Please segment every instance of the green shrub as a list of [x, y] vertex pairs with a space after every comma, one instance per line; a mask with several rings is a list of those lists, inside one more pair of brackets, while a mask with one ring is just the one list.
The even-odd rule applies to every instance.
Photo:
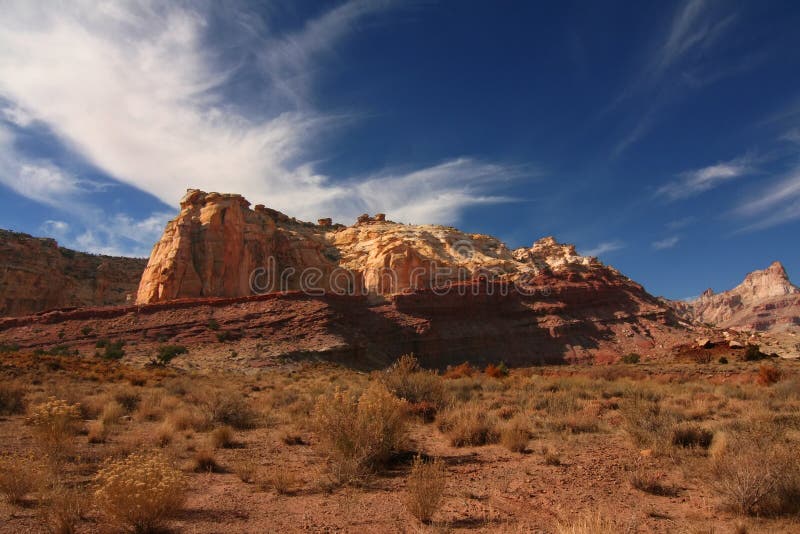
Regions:
[[623, 356], [622, 356], [621, 360], [623, 363], [630, 364], [635, 364], [639, 363], [641, 358], [639, 354], [635, 353], [630, 353]]
[[748, 344], [743, 356], [744, 361], [756, 361], [764, 359], [769, 358], [769, 355], [761, 351], [759, 345]]
[[186, 354], [188, 350], [184, 345], [165, 345], [158, 348], [157, 353], [152, 362], [157, 365], [164, 366], [177, 356], [182, 354]]
[[[125, 354], [124, 348], [125, 342], [122, 340], [113, 341], [105, 340], [100, 340], [96, 346], [103, 347], [104, 351], [102, 354], [98, 352], [97, 354], [107, 359], [120, 360]], [[99, 344], [103, 341], [102, 345]]]
[[19, 345], [17, 344], [11, 343], [13, 344], [0, 343], [0, 353], [6, 353], [15, 352], [19, 351]]
[[242, 336], [241, 332], [228, 330], [224, 330], [219, 332], [218, 332], [216, 336], [218, 341], [222, 343], [230, 341], [234, 341], [240, 339]]

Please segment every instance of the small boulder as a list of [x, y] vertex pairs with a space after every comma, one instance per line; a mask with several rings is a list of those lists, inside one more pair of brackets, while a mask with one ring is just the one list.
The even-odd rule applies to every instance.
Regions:
[[744, 348], [744, 344], [736, 340], [730, 340], [729, 342], [729, 346], [730, 348], [739, 349]]
[[709, 338], [699, 338], [695, 341], [697, 342], [697, 346], [701, 348], [709, 348], [713, 347], [713, 344]]

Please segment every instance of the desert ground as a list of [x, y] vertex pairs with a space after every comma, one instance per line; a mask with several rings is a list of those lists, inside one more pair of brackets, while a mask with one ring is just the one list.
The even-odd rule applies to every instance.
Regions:
[[412, 357], [402, 357], [394, 366], [366, 374], [329, 363], [294, 361], [251, 373], [191, 372], [169, 365], [134, 367], [100, 358], [6, 351], [0, 365], [0, 532], [541, 532], [552, 533], [661, 532], [712, 533], [798, 532], [800, 501], [800, 378], [797, 362], [788, 360], [679, 362], [671, 363], [622, 363], [600, 366], [551, 366], [477, 369], [465, 364], [438, 373], [419, 368]]

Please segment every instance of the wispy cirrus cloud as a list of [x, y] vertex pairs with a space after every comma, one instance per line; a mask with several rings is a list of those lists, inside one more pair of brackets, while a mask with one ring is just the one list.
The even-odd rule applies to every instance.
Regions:
[[751, 53], [734, 65], [721, 64], [710, 60], [715, 48], [735, 25], [738, 16], [736, 12], [729, 11], [727, 5], [707, 0], [687, 0], [677, 8], [667, 29], [634, 77], [604, 113], [615, 109], [625, 102], [637, 97], [646, 98], [646, 104], [612, 150], [612, 157], [618, 157], [647, 135], [655, 125], [658, 117], [668, 105], [687, 89], [695, 89], [751, 69], [763, 59], [763, 55]]
[[768, 186], [759, 193], [754, 200], [750, 200], [741, 204], [733, 210], [733, 215], [751, 221], [737, 232], [747, 232], [765, 229], [800, 219], [800, 169], [796, 169], [780, 180]]
[[656, 250], [663, 250], [673, 248], [680, 242], [680, 236], [671, 236], [660, 240], [658, 240], [651, 243], [652, 248]]
[[607, 253], [619, 250], [625, 248], [626, 245], [622, 242], [618, 240], [602, 242], [591, 248], [581, 251], [582, 254], [586, 256], [600, 256]]
[[656, 195], [665, 197], [670, 200], [674, 200], [691, 197], [713, 189], [724, 183], [755, 172], [752, 156], [744, 156], [732, 160], [685, 172], [680, 174], [677, 180], [672, 181], [662, 186], [657, 190]]
[[[0, 23], [0, 99], [6, 103], [3, 119], [21, 128], [34, 123], [44, 125], [71, 151], [109, 177], [153, 195], [168, 206], [174, 206], [188, 187], [241, 193], [253, 200], [307, 219], [328, 215], [345, 222], [368, 208], [398, 218], [454, 223], [464, 208], [479, 203], [503, 202], [508, 199], [493, 192], [496, 185], [519, 174], [517, 167], [465, 157], [447, 157], [400, 173], [379, 169], [358, 179], [328, 176], [318, 170], [319, 148], [323, 141], [358, 116], [358, 109], [325, 113], [312, 105], [315, 82], [336, 46], [370, 17], [379, 16], [395, 3], [351, 0], [326, 11], [290, 33], [280, 33], [239, 4], [195, 3], [161, 3], [146, 1], [96, 3], [78, 0], [66, 3], [12, 1], [5, 3]], [[58, 208], [68, 199], [92, 204], [88, 183], [50, 162], [26, 162], [23, 154], [15, 153], [13, 137], [2, 144], [17, 170], [4, 182], [18, 193]], [[230, 86], [242, 87], [238, 75], [246, 65], [253, 99], [229, 98]], [[99, 229], [83, 242], [96, 243]]]

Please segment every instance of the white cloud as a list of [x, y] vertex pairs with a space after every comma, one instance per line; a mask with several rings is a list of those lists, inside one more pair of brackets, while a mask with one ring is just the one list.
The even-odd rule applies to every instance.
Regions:
[[705, 0], [689, 0], [676, 12], [665, 41], [659, 50], [656, 59], [651, 65], [653, 77], [658, 77], [673, 65], [693, 51], [699, 49], [707, 49], [719, 38], [735, 19], [733, 14], [714, 20], [709, 16], [709, 7], [712, 2]]
[[[326, 115], [310, 107], [307, 96], [319, 66], [312, 63], [368, 15], [389, 4], [352, 0], [322, 15], [292, 34], [251, 40], [241, 57], [223, 60], [206, 40], [208, 5], [137, 2], [126, 3], [81, 1], [62, 3], [17, 1], [6, 3], [0, 22], [0, 97], [45, 123], [66, 145], [113, 178], [150, 193], [174, 207], [187, 188], [243, 193], [253, 203], [262, 203], [306, 219], [329, 215], [347, 222], [368, 206], [401, 217], [454, 223], [463, 207], [482, 202], [497, 202], [505, 199], [489, 193], [493, 181], [466, 184], [469, 178], [491, 169], [498, 178], [509, 177], [515, 170], [462, 158], [399, 175], [379, 174], [361, 181], [335, 182], [315, 169], [313, 151], [319, 138], [351, 117]], [[266, 116], [240, 109], [223, 98], [222, 90], [245, 56], [258, 54], [271, 90], [281, 92], [292, 104]], [[19, 193], [49, 204], [82, 188], [77, 180], [49, 167], [30, 171], [32, 184], [8, 184]], [[423, 189], [419, 175], [434, 177]]]
[[671, 201], [696, 195], [714, 188], [728, 181], [754, 172], [750, 157], [746, 156], [737, 159], [682, 173], [677, 180], [668, 183], [658, 189], [656, 194], [667, 197]]
[[20, 127], [28, 127], [34, 122], [34, 118], [30, 113], [18, 106], [11, 104], [5, 104], [0, 110], [0, 116], [4, 120]]
[[666, 228], [674, 231], [686, 227], [695, 223], [697, 219], [693, 216], [688, 216], [682, 218], [671, 221], [666, 224]]
[[759, 193], [755, 199], [742, 203], [733, 211], [734, 215], [755, 220], [738, 231], [742, 232], [759, 230], [783, 224], [800, 218], [800, 170], [796, 170], [777, 183], [769, 186]]
[[781, 140], [789, 141], [790, 142], [800, 144], [800, 128], [795, 128], [785, 133], [782, 137], [781, 135]]
[[616, 241], [601, 242], [596, 246], [587, 250], [580, 252], [586, 256], [599, 256], [611, 252], [625, 248], [625, 244], [620, 241]]
[[43, 232], [48, 235], [62, 236], [66, 234], [69, 230], [70, 226], [67, 222], [63, 221], [55, 220], [47, 220], [40, 226]]
[[655, 241], [650, 245], [656, 250], [661, 250], [668, 249], [672, 248], [676, 246], [680, 240], [680, 236], [673, 236], [660, 240]]

